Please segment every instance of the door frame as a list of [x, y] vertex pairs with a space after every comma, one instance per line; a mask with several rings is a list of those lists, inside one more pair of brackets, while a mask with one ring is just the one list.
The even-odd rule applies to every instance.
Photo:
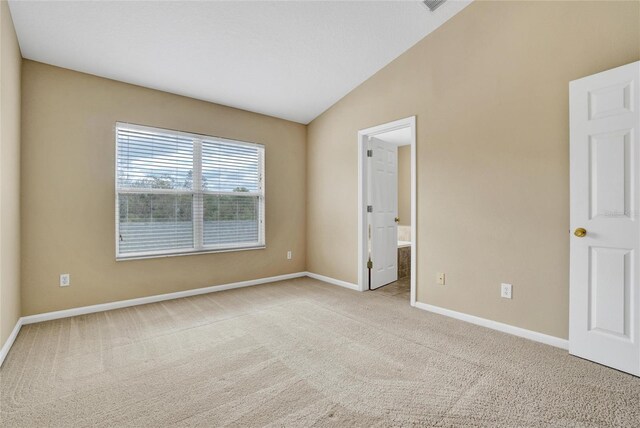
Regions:
[[416, 115], [405, 118], [368, 128], [359, 130], [357, 135], [358, 149], [358, 286], [361, 291], [368, 291], [367, 252], [367, 224], [366, 213], [368, 176], [366, 151], [368, 138], [387, 132], [405, 128], [411, 128], [411, 141], [410, 146], [411, 162], [411, 189], [410, 193], [411, 199], [411, 246], [410, 305], [415, 307], [416, 301], [417, 265], [416, 248], [417, 199], [416, 143]]

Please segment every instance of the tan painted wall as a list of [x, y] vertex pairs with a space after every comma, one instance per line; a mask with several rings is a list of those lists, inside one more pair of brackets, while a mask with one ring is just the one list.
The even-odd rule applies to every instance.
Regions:
[[[305, 271], [305, 189], [306, 127], [287, 121], [122, 83], [25, 60], [23, 64], [23, 115], [22, 188], [23, 218], [22, 308], [25, 315], [296, 272]], [[259, 250], [115, 262], [114, 127], [116, 120], [249, 141], [264, 144], [266, 156], [266, 249]], [[63, 289], [58, 286], [60, 273], [71, 273], [71, 286]], [[293, 250], [294, 260], [286, 260], [286, 251]]]
[[21, 315], [20, 290], [20, 99], [21, 55], [7, 2], [1, 0], [0, 5], [0, 347], [4, 344]]
[[[475, 2], [352, 92], [310, 124], [308, 129], [307, 268], [312, 272], [355, 283], [357, 279], [357, 130], [417, 114], [418, 230], [418, 301], [423, 302], [564, 338], [568, 337], [569, 170], [568, 81], [640, 59], [640, 2]], [[500, 282], [514, 283], [513, 301], [499, 298]], [[447, 273], [447, 286], [436, 286], [436, 272]]]
[[410, 162], [411, 158], [411, 145], [407, 146], [402, 146], [398, 147], [398, 210], [399, 224], [407, 226], [411, 224], [410, 212], [411, 214], [411, 201], [410, 197], [411, 193], [411, 166]]

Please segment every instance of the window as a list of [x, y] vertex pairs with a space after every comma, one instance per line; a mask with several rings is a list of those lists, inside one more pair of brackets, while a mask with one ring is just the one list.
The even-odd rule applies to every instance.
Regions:
[[220, 138], [118, 123], [116, 127], [116, 258], [120, 259], [256, 248], [265, 247], [264, 216], [264, 149], [262, 145], [228, 140]]

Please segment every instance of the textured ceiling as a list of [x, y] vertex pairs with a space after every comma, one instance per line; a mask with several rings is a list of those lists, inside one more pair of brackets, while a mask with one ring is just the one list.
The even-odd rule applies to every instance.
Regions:
[[353, 89], [466, 6], [468, 2], [449, 0], [433, 13], [418, 1], [344, 1], [334, 2], [296, 1], [223, 2], [215, 1], [37, 1], [11, 0], [10, 6], [23, 56], [29, 59], [91, 74], [304, 123], [309, 122]]

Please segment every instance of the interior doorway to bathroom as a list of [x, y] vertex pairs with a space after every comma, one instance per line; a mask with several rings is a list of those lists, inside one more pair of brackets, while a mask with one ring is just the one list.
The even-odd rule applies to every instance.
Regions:
[[358, 131], [359, 163], [359, 285], [362, 291], [371, 290], [407, 300], [414, 306], [416, 299], [416, 203], [416, 137], [415, 116]]

